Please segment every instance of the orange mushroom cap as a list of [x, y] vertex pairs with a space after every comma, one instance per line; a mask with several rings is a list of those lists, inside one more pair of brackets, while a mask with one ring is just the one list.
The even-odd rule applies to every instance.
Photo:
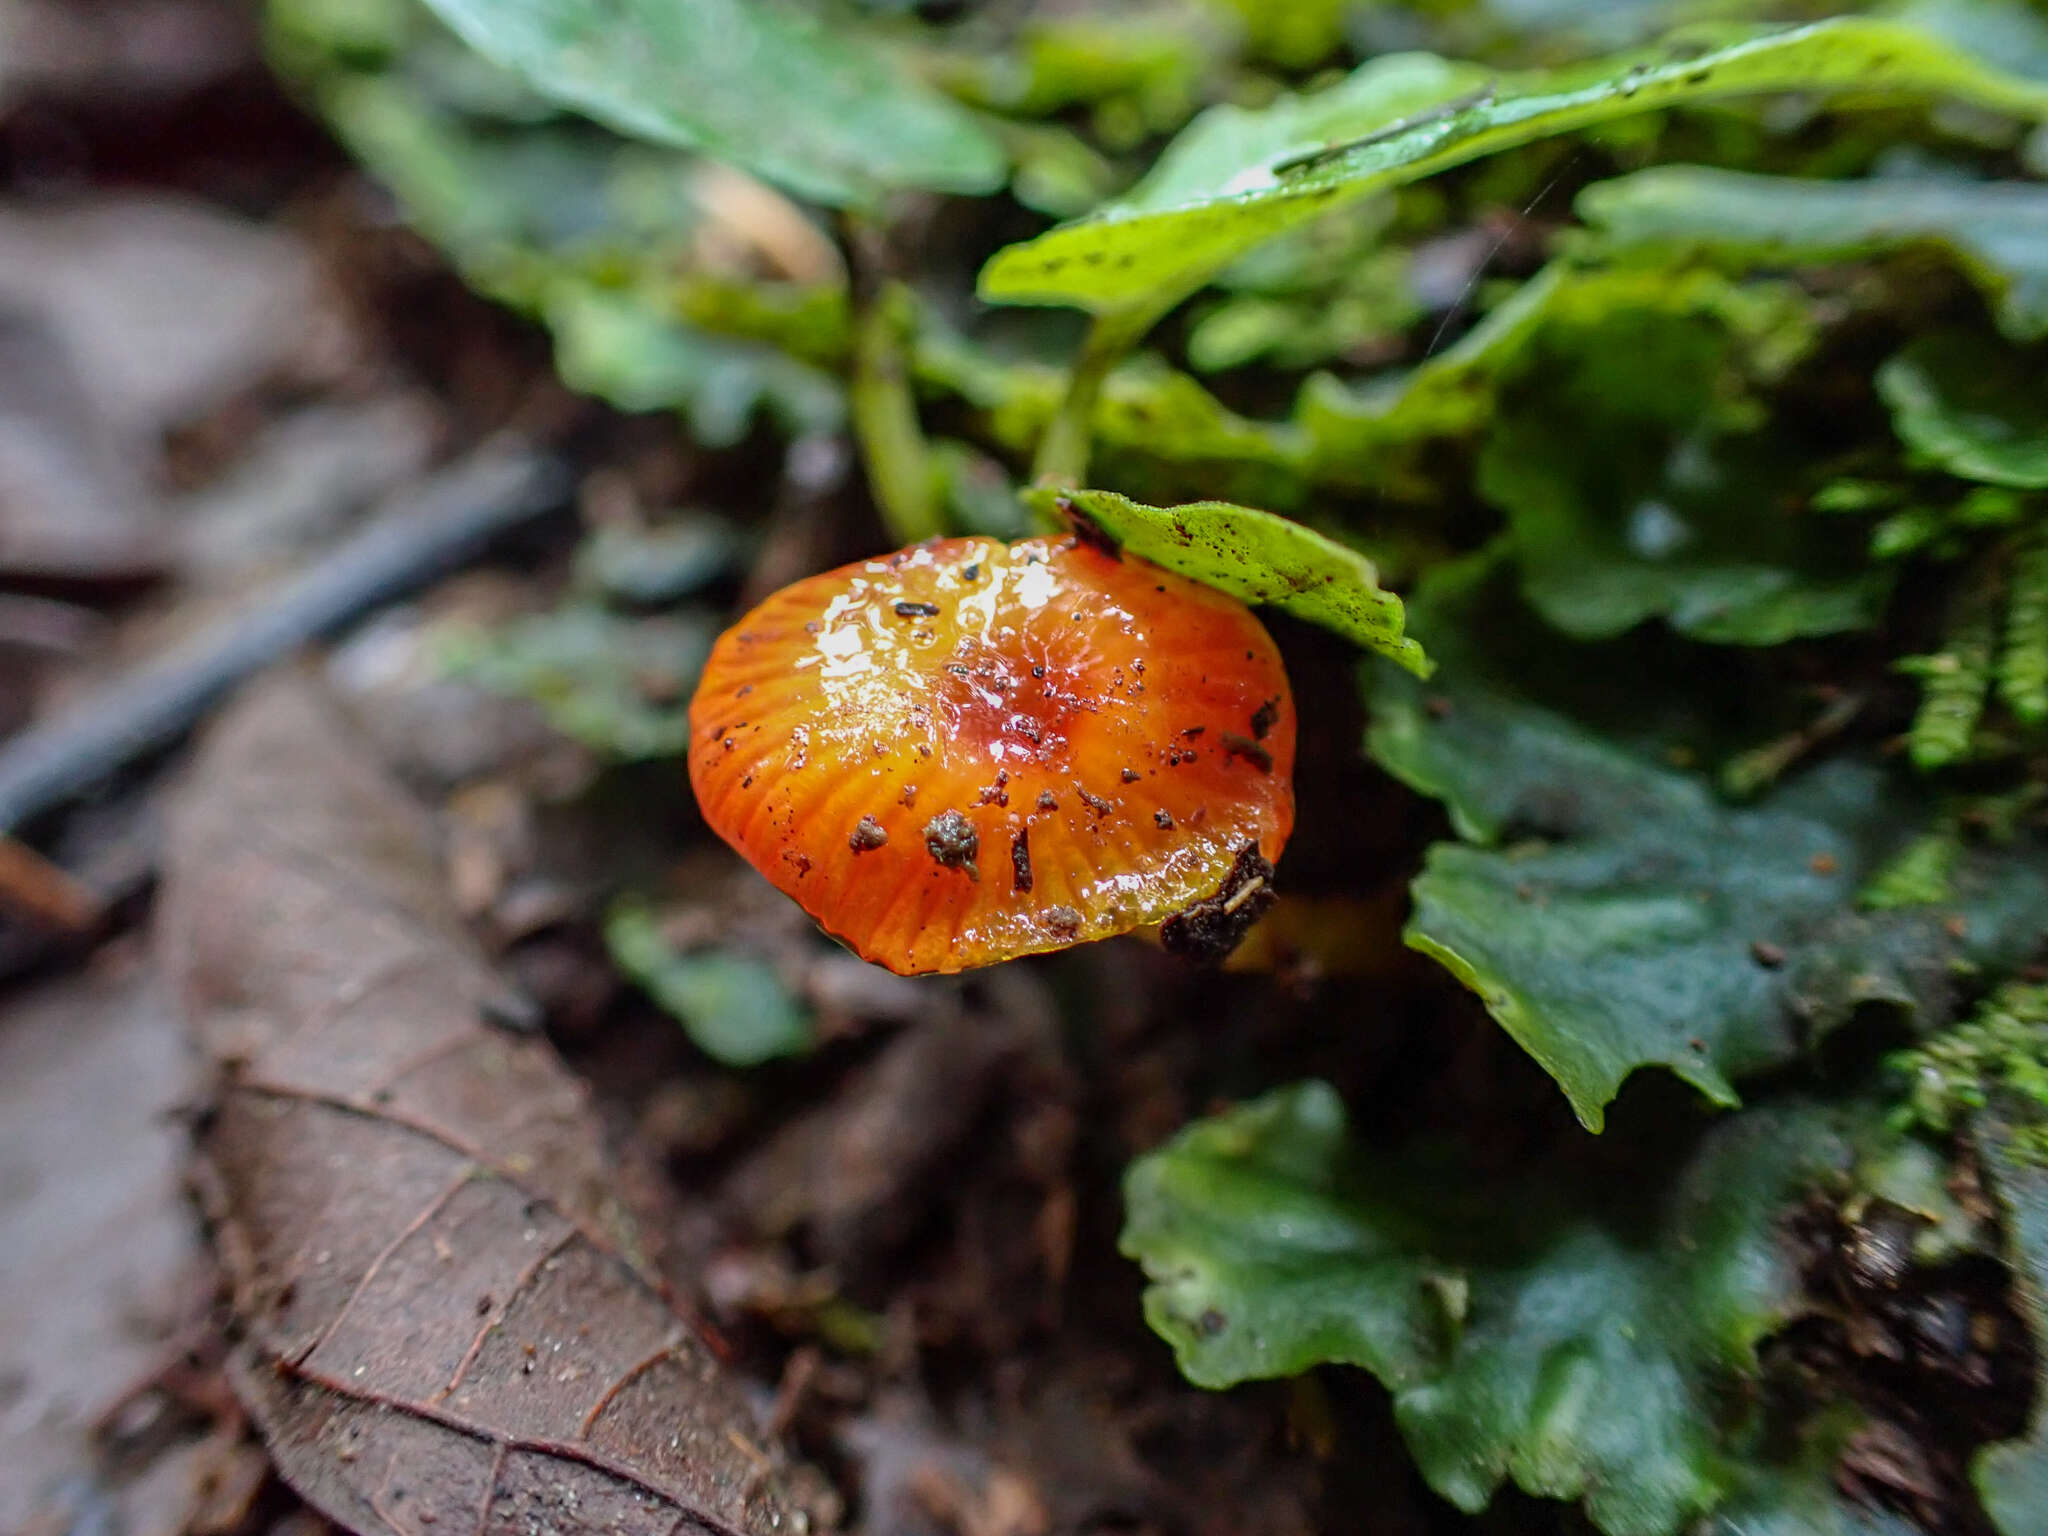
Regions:
[[716, 642], [691, 705], [690, 777], [707, 823], [826, 928], [865, 958], [903, 973], [952, 972], [1158, 923], [1219, 895], [1244, 860], [1277, 859], [1292, 826], [1296, 716], [1279, 653], [1261, 623], [1237, 600], [1146, 563], [1065, 536], [1004, 543], [982, 537], [936, 540], [809, 578], [775, 593]]

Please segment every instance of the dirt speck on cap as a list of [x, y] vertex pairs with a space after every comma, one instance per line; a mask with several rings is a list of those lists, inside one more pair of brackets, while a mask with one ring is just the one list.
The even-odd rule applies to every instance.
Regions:
[[1272, 882], [1274, 868], [1252, 841], [1241, 848], [1228, 876], [1213, 896], [1195, 903], [1161, 925], [1160, 942], [1169, 951], [1204, 964], [1217, 964], [1234, 950], [1251, 927], [1277, 899]]
[[972, 822], [958, 810], [946, 810], [933, 817], [924, 830], [925, 845], [934, 861], [945, 867], [964, 869], [972, 879], [978, 879], [978, 869], [975, 861], [978, 854], [978, 835]]

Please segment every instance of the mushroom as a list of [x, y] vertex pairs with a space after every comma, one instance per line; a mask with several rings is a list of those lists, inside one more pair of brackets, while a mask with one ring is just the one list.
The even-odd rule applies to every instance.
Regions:
[[707, 823], [824, 927], [863, 957], [902, 973], [951, 972], [1122, 933], [1224, 902], [1241, 911], [1292, 829], [1295, 716], [1280, 656], [1260, 622], [1237, 600], [1133, 558], [1067, 536], [1004, 543], [979, 537], [935, 540], [803, 580], [771, 596], [716, 642], [691, 705], [690, 778]]

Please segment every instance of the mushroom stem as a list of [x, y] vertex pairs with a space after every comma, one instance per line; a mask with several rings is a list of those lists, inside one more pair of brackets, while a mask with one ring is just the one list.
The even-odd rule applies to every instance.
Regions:
[[1034, 482], [1072, 488], [1085, 485], [1091, 446], [1095, 410], [1108, 375], [1139, 337], [1149, 330], [1160, 314], [1148, 306], [1143, 312], [1110, 312], [1094, 319], [1073, 366], [1066, 393], [1039, 446], [1033, 465]]

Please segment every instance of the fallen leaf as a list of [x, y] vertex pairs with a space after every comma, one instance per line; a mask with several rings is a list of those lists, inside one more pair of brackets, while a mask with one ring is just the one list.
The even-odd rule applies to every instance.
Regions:
[[496, 1028], [505, 992], [449, 909], [434, 859], [432, 829], [309, 687], [288, 681], [255, 690], [215, 731], [174, 818], [163, 910], [166, 967], [193, 1030], [221, 1072], [216, 1099], [199, 1133], [198, 1171], [241, 1331], [230, 1372], [288, 1482], [329, 1516], [355, 1531], [800, 1534], [822, 1517], [790, 1491], [801, 1479], [765, 1446], [753, 1416], [663, 1278], [652, 1235], [675, 1227], [644, 1211], [631, 1158], [608, 1148], [586, 1091], [540, 1038]]

